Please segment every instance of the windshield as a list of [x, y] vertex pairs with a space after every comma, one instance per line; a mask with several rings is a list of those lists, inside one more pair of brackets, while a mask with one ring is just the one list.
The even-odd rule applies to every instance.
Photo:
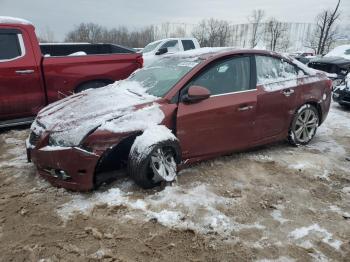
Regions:
[[142, 53], [147, 53], [152, 51], [159, 45], [161, 41], [156, 41], [158, 42], [154, 42], [147, 45], [142, 51]]
[[190, 58], [170, 57], [166, 57], [153, 63], [149, 66], [137, 71], [129, 77], [129, 81], [130, 80], [138, 82], [145, 88], [147, 93], [158, 97], [162, 97], [184, 76], [202, 61], [200, 58]]

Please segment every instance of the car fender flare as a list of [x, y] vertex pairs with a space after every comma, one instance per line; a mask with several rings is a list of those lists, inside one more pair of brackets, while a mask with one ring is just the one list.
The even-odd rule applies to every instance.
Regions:
[[[182, 156], [181, 153], [181, 149], [180, 144], [178, 138], [174, 134], [171, 129], [170, 129], [164, 125], [155, 125], [148, 128], [135, 138], [135, 140], [130, 150], [130, 154], [147, 154], [149, 149], [150, 149], [155, 145], [162, 142], [170, 140], [174, 141], [177, 147], [175, 150], [175, 156], [176, 156], [175, 160], [178, 165], [181, 161]], [[154, 134], [158, 134], [158, 137], [155, 137]]]

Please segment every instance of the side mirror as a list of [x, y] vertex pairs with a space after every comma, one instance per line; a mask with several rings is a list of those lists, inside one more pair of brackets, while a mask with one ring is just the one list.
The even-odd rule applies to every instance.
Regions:
[[188, 89], [188, 93], [183, 97], [183, 101], [185, 102], [192, 103], [201, 101], [206, 99], [210, 97], [211, 93], [210, 92], [207, 88], [199, 86], [192, 86]]
[[164, 54], [168, 52], [168, 48], [161, 48], [154, 54], [156, 55], [160, 55]]

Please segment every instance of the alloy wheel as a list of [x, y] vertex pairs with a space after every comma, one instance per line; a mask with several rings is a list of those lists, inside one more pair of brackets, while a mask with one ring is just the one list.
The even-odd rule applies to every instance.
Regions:
[[318, 126], [318, 117], [314, 111], [310, 109], [306, 109], [300, 114], [299, 115], [295, 124], [294, 131], [294, 133], [296, 137], [300, 142], [305, 143], [306, 143], [311, 140], [315, 133]]
[[176, 164], [173, 151], [169, 148], [158, 148], [152, 153], [151, 157], [150, 166], [152, 168], [154, 175], [153, 180], [156, 181], [160, 181], [164, 180], [168, 182], [174, 181], [175, 178], [177, 173], [176, 170]]

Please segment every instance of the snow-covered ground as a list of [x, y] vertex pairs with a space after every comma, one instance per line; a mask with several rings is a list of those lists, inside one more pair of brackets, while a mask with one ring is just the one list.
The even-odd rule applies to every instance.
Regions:
[[283, 142], [273, 145], [204, 162], [182, 171], [177, 184], [165, 188], [145, 191], [139, 188], [122, 172], [116, 181], [92, 193], [82, 194], [54, 188], [36, 176], [33, 166], [26, 162], [23, 144], [28, 130], [10, 131], [0, 134], [0, 196], [0, 240], [3, 244], [0, 249], [5, 259], [16, 257], [30, 257], [34, 260], [46, 259], [55, 255], [60, 260], [111, 259], [116, 258], [127, 261], [141, 260], [146, 261], [192, 260], [203, 261], [213, 260], [234, 261], [238, 260], [269, 261], [344, 261], [350, 257], [350, 162], [345, 159], [350, 156], [350, 112], [333, 104], [327, 120], [319, 129], [312, 143], [305, 147], [292, 147]]

